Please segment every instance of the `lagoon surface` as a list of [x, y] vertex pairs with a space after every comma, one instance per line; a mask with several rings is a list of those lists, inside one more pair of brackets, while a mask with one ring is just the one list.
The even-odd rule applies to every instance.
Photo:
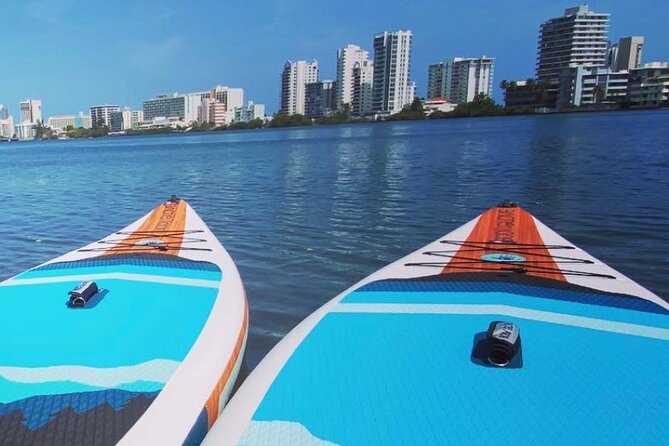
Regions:
[[246, 356], [246, 369], [252, 369], [275, 343], [308, 314], [349, 286], [388, 263], [442, 236], [507, 197], [518, 202], [563, 236], [661, 296], [669, 299], [669, 111], [622, 112], [464, 119], [265, 130], [0, 144], [0, 280], [102, 237], [130, 223], [173, 194], [186, 198], [220, 239], [238, 265], [248, 293], [251, 311], [251, 327]]

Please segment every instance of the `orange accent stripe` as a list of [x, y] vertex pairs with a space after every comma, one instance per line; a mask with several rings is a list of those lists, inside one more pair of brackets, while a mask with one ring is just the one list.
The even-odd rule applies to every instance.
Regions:
[[248, 328], [248, 307], [245, 295], [244, 300], [244, 316], [242, 329], [240, 331], [232, 355], [229, 359], [225, 368], [214, 389], [208, 399], [205, 405], [207, 412], [208, 424], [208, 428], [211, 428], [218, 416], [220, 408], [219, 403], [220, 397], [229, 380], [234, 369], [242, 349]]
[[[154, 254], [177, 254], [181, 247], [186, 221], [186, 211], [187, 207], [185, 201], [181, 200], [177, 202], [165, 202], [155, 208], [144, 222], [134, 231], [123, 240], [116, 245], [106, 250], [104, 254], [113, 254], [147, 252]], [[161, 250], [156, 247], [148, 246], [143, 246], [139, 243], [144, 240], [161, 240], [167, 249]]]
[[[465, 245], [460, 247], [454, 257], [443, 269], [442, 273], [459, 273], [493, 271], [511, 267], [509, 264], [486, 262], [478, 263], [483, 255], [495, 253], [508, 253], [525, 257], [525, 262], [513, 264], [513, 266], [523, 266], [527, 268], [527, 275], [565, 281], [566, 279], [546, 248], [533, 219], [530, 213], [520, 208], [515, 207], [496, 207], [485, 212], [480, 218], [467, 239]], [[501, 243], [494, 246], [481, 244], [492, 240], [508, 242], [512, 239], [515, 243]], [[460, 262], [467, 262], [468, 260], [477, 261], [472, 263], [456, 265]], [[523, 245], [533, 245], [531, 248]]]

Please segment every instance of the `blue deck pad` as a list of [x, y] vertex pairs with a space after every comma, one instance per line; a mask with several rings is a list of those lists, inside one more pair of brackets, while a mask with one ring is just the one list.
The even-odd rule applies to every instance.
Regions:
[[98, 287], [108, 292], [93, 309], [71, 309], [66, 306], [67, 293], [77, 285], [77, 281], [41, 284], [0, 287], [0, 339], [12, 341], [0, 343], [0, 366], [25, 367], [42, 367], [58, 365], [74, 365], [96, 367], [114, 367], [132, 365], [156, 359], [182, 361], [200, 333], [210, 313], [218, 292], [216, 288], [209, 288], [109, 279], [97, 280]]
[[669, 329], [669, 316], [662, 314], [580, 303], [571, 301], [550, 299], [548, 292], [545, 298], [500, 292], [487, 292], [483, 293], [465, 292], [415, 292], [353, 291], [341, 301], [346, 304], [354, 303], [373, 304], [446, 304], [489, 305], [503, 305], [535, 310], [621, 322], [646, 325]]
[[520, 326], [523, 349], [523, 369], [498, 369], [476, 365], [470, 361], [474, 336], [486, 330], [493, 317], [467, 315], [329, 313], [313, 330], [296, 350], [274, 382], [253, 417], [255, 421], [282, 421], [299, 423], [318, 439], [346, 445], [403, 445], [450, 444], [607, 444], [661, 444], [669, 437], [669, 424], [665, 420], [669, 407], [669, 341], [505, 317]]
[[119, 273], [149, 275], [172, 277], [221, 281], [222, 272], [215, 271], [179, 268], [169, 268], [154, 266], [125, 265], [82, 267], [74, 267], [54, 269], [38, 269], [26, 271], [15, 277], [15, 279], [27, 279], [81, 275], [100, 274]]

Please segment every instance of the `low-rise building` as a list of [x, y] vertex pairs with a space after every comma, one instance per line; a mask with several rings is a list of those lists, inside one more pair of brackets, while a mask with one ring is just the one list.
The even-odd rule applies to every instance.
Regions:
[[245, 106], [236, 108], [235, 111], [235, 121], [240, 122], [246, 122], [251, 121], [255, 119], [260, 119], [265, 120], [265, 104], [256, 104], [252, 101], [249, 101]]
[[669, 102], [669, 64], [666, 62], [653, 62], [634, 69], [630, 70], [627, 94], [627, 100], [633, 104], [642, 105], [660, 105]]
[[16, 125], [15, 126], [15, 134], [17, 138], [23, 140], [27, 140], [34, 139], [36, 135], [36, 124], [29, 121], [25, 121], [21, 123]]
[[68, 128], [91, 128], [91, 117], [83, 115], [83, 112], [79, 112], [78, 115], [62, 115], [49, 117], [46, 125], [57, 133], [64, 133]]
[[426, 114], [429, 115], [436, 111], [448, 113], [453, 111], [457, 106], [457, 104], [451, 102], [447, 99], [443, 98], [434, 98], [423, 101], [423, 107]]
[[513, 110], [535, 109], [538, 105], [536, 83], [531, 78], [530, 80], [506, 81], [501, 82], [504, 93], [505, 108]]
[[563, 69], [558, 94], [557, 107], [562, 109], [572, 107], [589, 106], [601, 104], [612, 104], [621, 103], [626, 100], [628, 84], [628, 71], [614, 71], [605, 67], [576, 66]]

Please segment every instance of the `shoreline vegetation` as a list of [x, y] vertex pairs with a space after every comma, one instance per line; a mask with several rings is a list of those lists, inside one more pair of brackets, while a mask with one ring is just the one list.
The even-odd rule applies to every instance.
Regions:
[[[450, 119], [480, 117], [531, 115], [540, 115], [562, 113], [580, 113], [604, 111], [641, 110], [657, 109], [669, 107], [669, 103], [651, 107], [629, 106], [604, 106], [580, 108], [556, 112], [544, 112], [532, 109], [505, 108], [486, 95], [482, 93], [471, 102], [460, 104], [452, 111], [448, 112], [426, 110], [421, 99], [416, 98], [413, 103], [398, 113], [377, 120], [369, 119], [353, 118], [347, 112], [338, 112], [326, 117], [312, 119], [300, 114], [291, 115], [277, 114], [268, 122], [261, 119], [256, 119], [246, 122], [236, 122], [226, 126], [214, 126], [208, 123], [199, 124], [193, 123], [189, 126], [180, 128], [166, 127], [160, 127], [144, 129], [130, 129], [120, 133], [111, 133], [106, 126], [87, 129], [67, 127], [64, 139], [93, 138], [111, 136], [117, 137], [141, 135], [170, 134], [174, 133], [183, 134], [216, 131], [241, 130], [249, 130], [267, 128], [301, 127], [310, 126], [364, 123]], [[38, 125], [35, 140], [63, 139], [47, 127]]]

